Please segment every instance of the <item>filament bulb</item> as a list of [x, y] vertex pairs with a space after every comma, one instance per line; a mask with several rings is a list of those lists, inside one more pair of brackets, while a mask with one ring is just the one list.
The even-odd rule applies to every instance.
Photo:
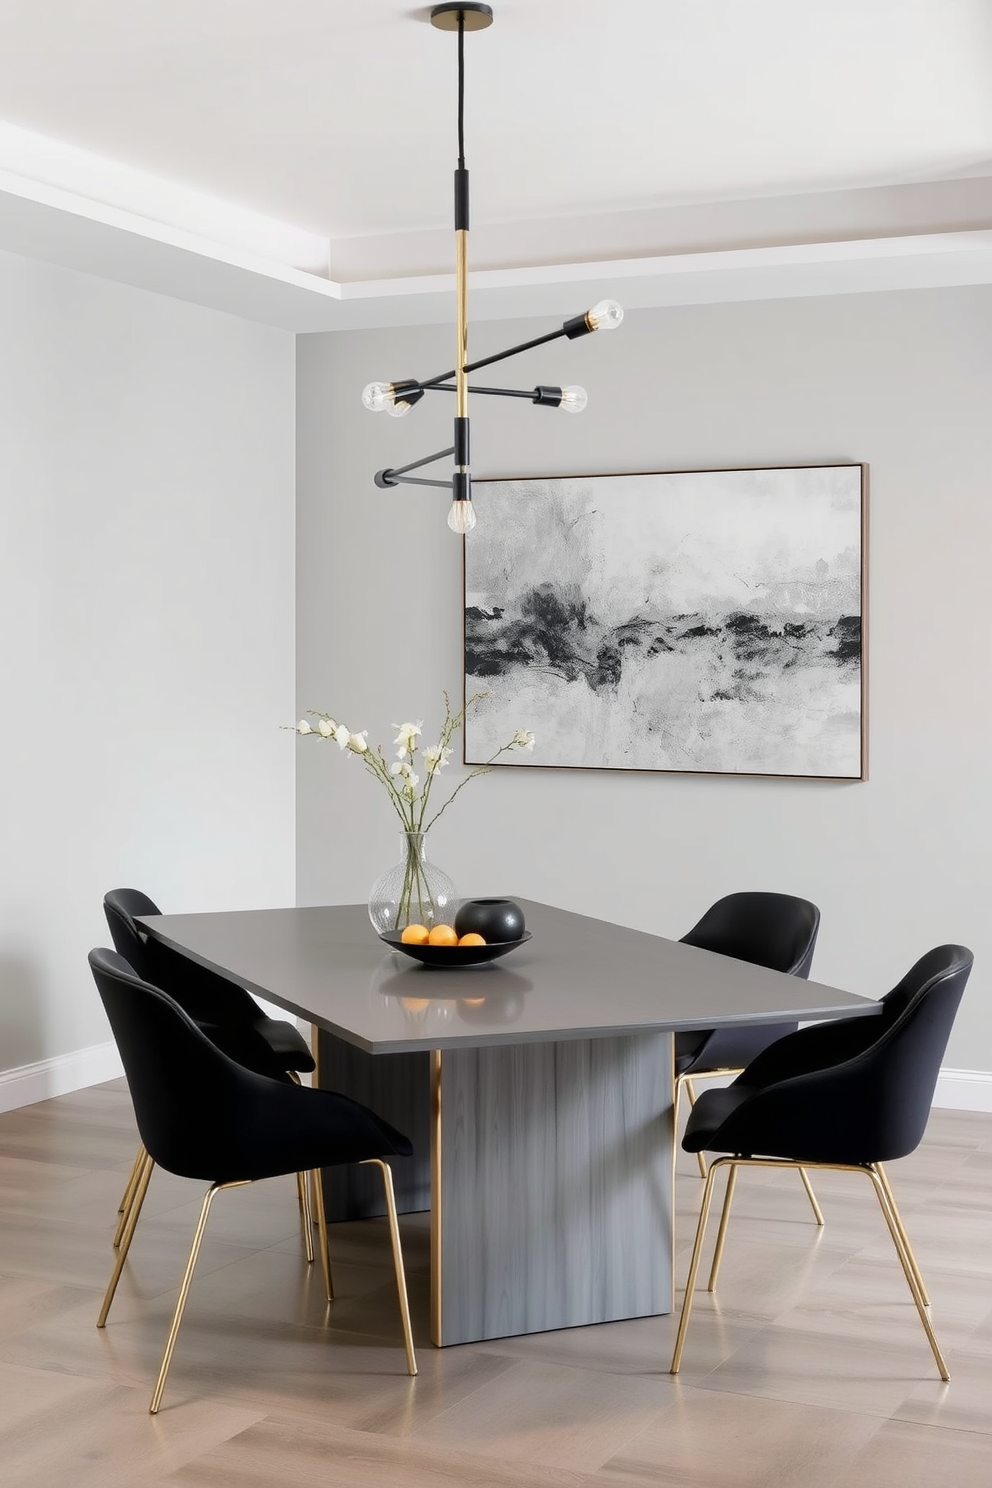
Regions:
[[559, 407], [564, 411], [572, 413], [580, 413], [586, 408], [588, 401], [588, 395], [585, 389], [577, 385], [572, 385], [563, 388]]
[[365, 387], [362, 394], [362, 401], [365, 408], [371, 412], [391, 411], [394, 403], [394, 393], [393, 384], [381, 382], [372, 382]]
[[457, 534], [464, 534], [473, 529], [476, 525], [477, 518], [471, 500], [454, 500], [451, 505], [447, 519], [447, 524], [450, 529]]
[[622, 322], [624, 313], [622, 307], [615, 300], [602, 300], [586, 313], [586, 320], [591, 330], [610, 330], [616, 328]]

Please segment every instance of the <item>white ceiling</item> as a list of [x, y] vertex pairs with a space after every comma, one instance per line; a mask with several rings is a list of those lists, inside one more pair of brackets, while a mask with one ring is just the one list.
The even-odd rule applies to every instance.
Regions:
[[[601, 267], [636, 258], [992, 227], [992, 0], [494, 0], [495, 25], [467, 38], [467, 157], [473, 183], [473, 264], [494, 271], [561, 265]], [[0, 245], [70, 263], [75, 251], [90, 273], [105, 254], [110, 274], [142, 283], [145, 269], [124, 263], [142, 236], [200, 256], [225, 243], [242, 278], [257, 271], [244, 255], [324, 279], [323, 301], [368, 282], [450, 269], [451, 177], [455, 153], [455, 38], [428, 25], [429, 7], [389, 0], [3, 0], [0, 83]], [[68, 213], [102, 224], [96, 232], [57, 226]]]
[[[674, 203], [921, 180], [992, 170], [992, 4], [987, 0], [495, 0], [494, 27], [467, 38], [468, 152], [477, 222], [548, 218], [655, 207]], [[0, 58], [0, 118], [333, 239], [447, 226], [454, 155], [455, 39], [427, 24], [428, 7], [387, 0], [5, 0]]]

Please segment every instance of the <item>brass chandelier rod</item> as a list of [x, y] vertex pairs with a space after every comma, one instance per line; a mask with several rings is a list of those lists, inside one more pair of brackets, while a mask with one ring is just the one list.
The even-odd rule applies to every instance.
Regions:
[[[447, 526], [461, 535], [475, 527], [470, 466], [469, 393], [527, 399], [537, 406], [558, 407], [568, 412], [582, 412], [588, 399], [583, 388], [540, 385], [530, 390], [470, 386], [468, 376], [476, 370], [564, 336], [570, 340], [599, 329], [611, 329], [620, 324], [624, 312], [614, 300], [604, 300], [585, 313], [565, 321], [558, 329], [477, 361], [468, 362], [468, 277], [469, 175], [465, 162], [464, 133], [464, 105], [465, 87], [464, 42], [466, 31], [485, 30], [493, 21], [490, 5], [461, 0], [433, 6], [430, 22], [438, 29], [457, 32], [458, 44], [457, 133], [458, 153], [454, 179], [454, 208], [456, 296], [456, 364], [453, 369], [425, 380], [408, 379], [367, 385], [362, 396], [365, 407], [374, 412], [386, 411], [397, 417], [406, 415], [427, 392], [439, 391], [455, 393], [454, 442], [450, 448], [402, 466], [382, 469], [374, 477], [375, 486], [386, 489], [403, 483], [450, 489], [452, 497]], [[454, 455], [454, 470], [450, 480], [432, 480], [412, 475], [408, 472]]]

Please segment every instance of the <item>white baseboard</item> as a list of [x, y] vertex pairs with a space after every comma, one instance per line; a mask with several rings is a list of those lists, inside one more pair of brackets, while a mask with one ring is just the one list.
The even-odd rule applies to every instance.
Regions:
[[992, 1113], [992, 1072], [943, 1069], [938, 1079], [933, 1105], [941, 1108]]
[[54, 1096], [65, 1094], [121, 1076], [123, 1069], [115, 1042], [108, 1042], [0, 1072], [0, 1112], [10, 1111]]
[[[114, 1041], [0, 1072], [0, 1113], [119, 1077], [124, 1072]], [[940, 1108], [992, 1113], [992, 1072], [948, 1069], [942, 1070], [937, 1083], [933, 1105]], [[701, 1083], [700, 1089], [713, 1088], [728, 1081], [714, 1080]]]

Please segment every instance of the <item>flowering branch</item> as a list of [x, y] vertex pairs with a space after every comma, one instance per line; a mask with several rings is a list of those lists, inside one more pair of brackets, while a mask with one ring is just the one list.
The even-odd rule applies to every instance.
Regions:
[[[520, 729], [481, 766], [474, 768], [455, 788], [439, 808], [425, 823], [434, 782], [453, 754], [452, 739], [464, 723], [467, 712], [487, 695], [484, 691], [473, 695], [458, 712], [452, 713], [449, 695], [444, 692], [445, 714], [436, 746], [424, 747], [418, 743], [422, 733], [423, 720], [395, 725], [396, 760], [388, 762], [380, 744], [374, 751], [367, 744], [367, 730], [355, 734], [328, 713], [312, 710], [294, 726], [298, 734], [337, 743], [341, 751], [359, 756], [368, 772], [384, 786], [405, 831], [423, 833], [430, 829], [468, 782], [476, 776], [486, 773], [501, 755], [514, 750], [532, 750], [535, 742], [533, 733]], [[418, 752], [424, 775], [421, 790], [421, 777], [414, 768]], [[310, 725], [309, 718], [317, 719], [316, 726]]]

